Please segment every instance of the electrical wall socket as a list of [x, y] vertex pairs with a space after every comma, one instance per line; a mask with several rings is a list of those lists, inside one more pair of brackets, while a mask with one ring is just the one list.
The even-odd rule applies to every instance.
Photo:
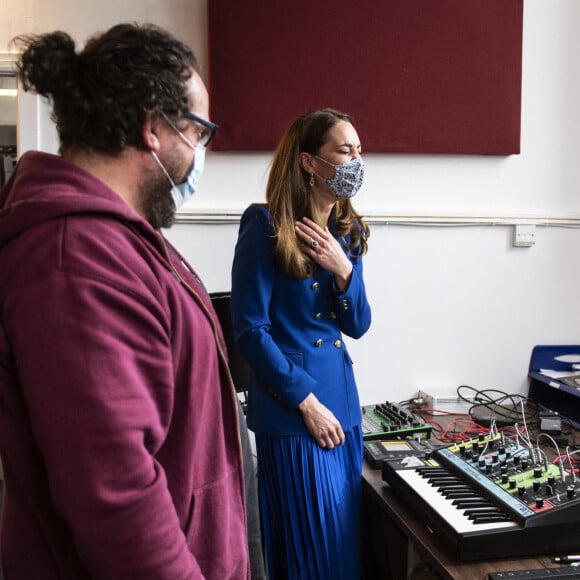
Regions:
[[513, 226], [513, 247], [531, 247], [535, 245], [536, 237], [536, 224], [517, 224]]

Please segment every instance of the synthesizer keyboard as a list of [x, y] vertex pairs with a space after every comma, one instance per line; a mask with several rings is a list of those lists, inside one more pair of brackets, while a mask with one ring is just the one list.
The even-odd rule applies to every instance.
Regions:
[[491, 436], [480, 436], [469, 441], [434, 450], [424, 455], [384, 461], [382, 465], [382, 478], [404, 502], [422, 518], [430, 528], [440, 534], [455, 557], [461, 560], [472, 560], [580, 551], [580, 536], [577, 531], [580, 518], [580, 483], [572, 474], [549, 462], [536, 450], [514, 444], [497, 433]]
[[580, 572], [577, 568], [571, 567], [567, 567], [563, 568], [556, 568], [534, 569], [497, 572], [488, 573], [487, 580], [547, 580], [561, 578], [576, 579], [580, 578]]
[[432, 430], [432, 426], [424, 421], [417, 415], [412, 413], [397, 403], [389, 402], [361, 406], [362, 420], [363, 440], [370, 440], [378, 439], [385, 440], [411, 437], [415, 437], [419, 439], [428, 439]]

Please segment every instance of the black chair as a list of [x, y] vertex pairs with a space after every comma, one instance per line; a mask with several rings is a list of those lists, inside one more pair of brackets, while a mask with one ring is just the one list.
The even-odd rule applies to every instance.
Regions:
[[245, 411], [247, 395], [250, 377], [250, 369], [248, 365], [235, 348], [233, 333], [233, 328], [231, 312], [231, 296], [230, 292], [215, 292], [210, 294], [211, 300], [221, 325], [228, 352], [229, 366], [236, 391], [243, 395], [242, 400], [242, 405]]
[[218, 292], [209, 294], [221, 325], [228, 352], [230, 370], [236, 391], [243, 396], [238, 396], [239, 403], [238, 410], [240, 417], [240, 430], [244, 467], [247, 515], [248, 543], [251, 567], [251, 576], [253, 580], [266, 580], [267, 576], [263, 549], [259, 510], [256, 471], [256, 467], [253, 456], [253, 451], [245, 419], [250, 373], [250, 367], [236, 350], [233, 337], [233, 327], [231, 313], [231, 296], [229, 292]]

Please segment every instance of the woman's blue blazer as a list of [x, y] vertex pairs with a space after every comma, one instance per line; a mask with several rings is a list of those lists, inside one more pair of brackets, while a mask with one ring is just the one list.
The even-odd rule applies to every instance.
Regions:
[[330, 272], [320, 269], [311, 277], [305, 280], [289, 277], [277, 268], [273, 259], [274, 238], [270, 213], [264, 205], [253, 204], [244, 212], [241, 220], [232, 271], [232, 315], [236, 348], [251, 367], [247, 417], [248, 426], [258, 435], [302, 435], [308, 433], [297, 407], [311, 392], [334, 413], [345, 432], [361, 422], [361, 409], [351, 359], [343, 340], [343, 334], [358, 339], [368, 330], [371, 322], [371, 310], [367, 300], [361, 257], [350, 257], [353, 267], [352, 277], [347, 291], [339, 291]]

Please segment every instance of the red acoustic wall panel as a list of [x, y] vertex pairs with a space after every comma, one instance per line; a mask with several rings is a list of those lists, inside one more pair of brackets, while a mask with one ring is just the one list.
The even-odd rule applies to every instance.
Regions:
[[212, 147], [217, 150], [249, 151], [272, 150], [286, 127], [298, 115], [316, 108], [333, 107], [353, 115], [365, 152], [450, 153], [505, 155], [520, 153], [521, 74], [523, 0], [336, 0], [332, 2], [255, 0], [208, 0], [209, 42], [209, 82], [212, 117], [221, 127]]

